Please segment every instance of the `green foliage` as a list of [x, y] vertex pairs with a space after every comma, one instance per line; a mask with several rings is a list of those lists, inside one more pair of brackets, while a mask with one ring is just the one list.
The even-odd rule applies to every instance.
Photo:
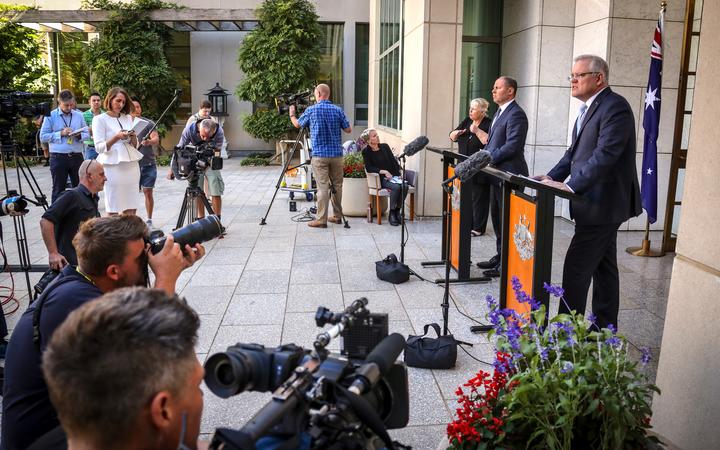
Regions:
[[90, 67], [84, 60], [87, 49], [87, 43], [83, 40], [86, 36], [82, 33], [63, 33], [61, 39], [62, 43], [62, 57], [60, 61], [63, 77], [67, 76], [72, 78], [76, 92], [74, 92], [77, 98], [78, 96], [87, 98], [91, 92], [90, 81]]
[[[131, 96], [137, 96], [143, 105], [144, 115], [153, 119], [158, 118], [173, 96], [173, 91], [177, 84], [176, 76], [169, 64], [165, 51], [172, 39], [169, 28], [163, 24], [149, 20], [147, 14], [148, 10], [163, 8], [177, 8], [176, 5], [157, 0], [133, 0], [129, 2], [115, 2], [111, 0], [91, 0], [84, 3], [84, 7], [103, 9], [112, 11], [109, 20], [98, 26], [99, 38], [91, 42], [85, 54], [84, 63], [89, 66], [93, 77], [93, 88], [102, 94], [114, 86], [124, 87]], [[164, 118], [158, 129], [161, 133], [175, 122], [174, 106]]]
[[269, 165], [270, 160], [273, 156], [271, 154], [263, 153], [253, 153], [244, 158], [241, 162], [241, 166], [265, 166]]
[[344, 156], [343, 163], [344, 165], [343, 170], [343, 174], [344, 178], [366, 178], [366, 176], [364, 164], [364, 160], [361, 152], [357, 151], [348, 153]]
[[170, 166], [171, 160], [171, 156], [169, 155], [160, 155], [156, 157], [156, 162], [157, 166], [166, 167], [166, 166]]
[[[239, 50], [238, 63], [245, 77], [236, 90], [237, 97], [241, 100], [267, 105], [274, 105], [274, 97], [282, 94], [299, 92], [312, 87], [316, 78], [320, 52], [320, 40], [321, 32], [314, 6], [309, 0], [266, 0], [256, 11], [259, 22], [258, 27], [245, 38]], [[267, 141], [278, 138], [292, 128], [286, 116], [283, 120], [272, 118], [270, 114], [277, 115], [275, 111], [265, 108], [257, 111], [244, 121], [244, 129], [252, 136]]]
[[0, 44], [0, 84], [0, 88], [34, 92], [49, 92], [52, 85], [52, 74], [41, 58], [42, 34], [10, 21], [16, 12], [31, 9], [25, 6], [0, 4]]

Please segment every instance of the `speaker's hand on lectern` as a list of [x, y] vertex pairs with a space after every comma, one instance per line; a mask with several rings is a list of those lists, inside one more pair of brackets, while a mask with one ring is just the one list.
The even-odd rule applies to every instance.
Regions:
[[548, 179], [542, 180], [543, 185], [544, 184], [553, 187], [557, 189], [569, 192], [573, 192], [565, 183], [551, 180], [552, 179], [546, 178]]
[[549, 176], [545, 175], [537, 175], [530, 177], [531, 179], [542, 182], [546, 180], [548, 180], [552, 181], [552, 180]]

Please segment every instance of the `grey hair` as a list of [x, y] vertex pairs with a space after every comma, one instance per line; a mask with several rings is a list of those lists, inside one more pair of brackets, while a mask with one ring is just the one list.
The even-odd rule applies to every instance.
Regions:
[[476, 98], [471, 100], [469, 104], [471, 108], [472, 108], [474, 104], [478, 106], [479, 108], [485, 112], [487, 112], [487, 111], [489, 107], [489, 103], [486, 99], [482, 98]]
[[573, 61], [575, 64], [579, 61], [589, 61], [589, 70], [592, 72], [597, 72], [602, 74], [605, 81], [607, 84], [609, 81], [609, 67], [606, 61], [602, 58], [596, 55], [588, 54], [581, 54], [583, 55], [576, 56]]
[[205, 119], [200, 122], [200, 127], [198, 128], [201, 128], [211, 133], [215, 131], [217, 128], [217, 122], [216, 122], [212, 119]]
[[369, 138], [370, 132], [374, 131], [377, 132], [376, 129], [372, 128], [367, 128], [360, 134], [359, 138], [363, 140], [365, 143], [369, 143]]

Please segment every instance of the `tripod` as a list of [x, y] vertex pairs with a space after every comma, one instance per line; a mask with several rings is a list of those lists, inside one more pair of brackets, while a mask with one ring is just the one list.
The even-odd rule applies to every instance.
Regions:
[[[27, 201], [46, 210], [48, 206], [47, 200], [22, 153], [18, 153], [17, 147], [13, 141], [11, 128], [3, 126], [0, 130], [0, 158], [2, 162], [6, 197], [20, 195]], [[13, 216], [13, 223], [18, 251], [19, 265], [6, 265], [4, 269], [10, 272], [24, 272], [29, 298], [33, 299], [29, 272], [46, 272], [48, 266], [38, 266], [34, 267], [31, 265], [25, 224], [23, 215]], [[10, 189], [7, 171], [7, 160], [11, 155], [14, 159], [16, 167], [17, 191]], [[23, 177], [31, 190], [35, 200], [25, 197], [23, 193]], [[0, 227], [0, 240], [3, 234]]]
[[175, 230], [182, 228], [187, 218], [187, 224], [191, 223], [197, 219], [197, 201], [199, 198], [210, 216], [216, 214], [202, 189], [198, 184], [198, 173], [195, 172], [188, 177], [188, 186], [186, 189], [176, 225]]
[[[266, 225], [266, 221], [277, 194], [281, 187], [284, 176], [289, 169], [290, 164], [301, 142], [306, 142], [308, 127], [302, 127], [293, 144], [292, 150], [289, 156], [286, 160], [279, 177], [272, 198], [264, 216], [261, 218], [260, 225]], [[307, 163], [302, 163], [294, 168], [298, 168]], [[309, 188], [312, 188], [312, 180], [308, 180], [310, 184]]]

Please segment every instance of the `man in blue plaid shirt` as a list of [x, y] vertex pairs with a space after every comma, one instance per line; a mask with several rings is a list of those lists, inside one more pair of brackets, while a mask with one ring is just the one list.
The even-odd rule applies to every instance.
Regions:
[[[297, 119], [295, 106], [291, 105], [289, 109], [290, 118], [295, 128], [310, 127], [312, 147], [312, 157], [311, 162], [318, 189], [318, 214], [317, 219], [308, 223], [309, 227], [326, 228], [328, 221], [338, 224], [342, 223], [342, 211], [341, 207], [343, 176], [343, 153], [340, 130], [349, 133], [353, 130], [348, 122], [343, 109], [335, 105], [329, 100], [330, 94], [330, 87], [325, 84], [319, 84], [314, 91], [317, 104], [307, 108], [301, 116]], [[330, 196], [330, 186], [331, 182], [336, 192], [332, 195], [333, 216], [328, 217], [328, 204]]]

